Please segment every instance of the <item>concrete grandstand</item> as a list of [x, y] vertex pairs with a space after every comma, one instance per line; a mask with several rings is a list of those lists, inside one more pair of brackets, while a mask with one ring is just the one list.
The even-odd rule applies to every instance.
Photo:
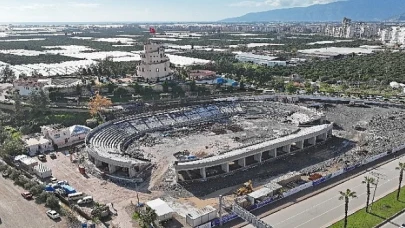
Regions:
[[260, 100], [260, 101], [246, 100], [242, 101], [225, 101], [159, 112], [128, 116], [107, 122], [94, 129], [86, 138], [86, 145], [89, 158], [95, 165], [111, 174], [119, 171], [130, 178], [137, 177], [144, 169], [152, 164], [160, 167], [164, 167], [161, 176], [169, 169], [173, 171], [171, 178], [180, 181], [209, 178], [236, 171], [257, 163], [271, 160], [281, 156], [296, 152], [326, 140], [331, 134], [333, 126], [325, 123], [325, 116], [315, 110], [293, 104], [289, 104], [281, 102]]
[[175, 110], [167, 112], [142, 115], [135, 116], [131, 116], [102, 124], [93, 130], [86, 138], [86, 144], [89, 157], [98, 167], [107, 166], [110, 173], [114, 173], [119, 169], [123, 169], [128, 171], [128, 177], [134, 177], [141, 170], [150, 163], [150, 160], [146, 159], [140, 154], [134, 153], [130, 153], [127, 149], [132, 142], [146, 133], [151, 132], [201, 123], [202, 122], [213, 120], [235, 114], [243, 111], [240, 105], [236, 104], [219, 104], [215, 105], [211, 105], [192, 107], [188, 107], [181, 110]]

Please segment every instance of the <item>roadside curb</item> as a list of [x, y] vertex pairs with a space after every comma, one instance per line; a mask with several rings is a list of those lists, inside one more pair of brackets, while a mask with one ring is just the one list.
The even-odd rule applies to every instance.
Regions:
[[386, 220], [374, 227], [375, 228], [379, 228], [386, 224], [390, 222], [394, 219], [400, 215], [405, 212], [405, 209], [402, 210], [393, 216]]
[[[396, 156], [380, 163], [378, 163], [372, 166], [361, 171], [355, 173], [334, 183], [333, 183], [313, 192], [303, 196], [294, 200], [290, 200], [290, 202], [264, 213], [257, 216], [257, 218], [263, 218], [280, 211], [300, 202], [331, 189], [332, 188], [337, 186], [347, 181], [362, 175], [366, 173], [372, 169], [374, 169], [384, 165], [401, 158], [405, 155], [404, 151], [398, 151]], [[237, 224], [231, 227], [240, 228], [249, 225], [249, 223], [244, 221], [244, 222]], [[340, 219], [336, 221], [335, 221], [329, 225], [328, 226], [335, 223], [336, 222], [342, 220]], [[390, 156], [395, 155], [394, 153]]]

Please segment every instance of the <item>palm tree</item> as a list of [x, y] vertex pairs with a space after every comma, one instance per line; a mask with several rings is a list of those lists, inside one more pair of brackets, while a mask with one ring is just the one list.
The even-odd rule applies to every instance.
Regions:
[[339, 192], [340, 194], [339, 200], [344, 200], [345, 202], [345, 213], [344, 224], [344, 228], [347, 228], [347, 224], [348, 210], [349, 202], [350, 198], [355, 198], [357, 197], [356, 192], [354, 192], [349, 189], [348, 188], [345, 192], [341, 191]]
[[397, 200], [399, 200], [400, 193], [401, 189], [401, 186], [403, 178], [403, 173], [405, 169], [405, 163], [399, 162], [399, 166], [395, 168], [398, 170], [400, 170], [399, 181], [398, 189], [397, 194]]
[[370, 196], [371, 192], [371, 185], [375, 185], [375, 179], [372, 177], [364, 177], [364, 180], [361, 182], [364, 184], [366, 184], [367, 192], [366, 210], [366, 212], [368, 212]]

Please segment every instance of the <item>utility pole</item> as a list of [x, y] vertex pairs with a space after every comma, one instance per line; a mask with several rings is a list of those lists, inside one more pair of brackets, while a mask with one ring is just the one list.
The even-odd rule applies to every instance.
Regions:
[[222, 209], [223, 205], [222, 204], [222, 200], [223, 196], [221, 195], [219, 195], [219, 212], [220, 226], [224, 225], [223, 224], [222, 217]]

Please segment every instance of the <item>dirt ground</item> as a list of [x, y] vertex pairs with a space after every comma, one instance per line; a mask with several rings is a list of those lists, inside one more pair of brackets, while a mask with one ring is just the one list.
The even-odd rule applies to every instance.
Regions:
[[29, 201], [24, 199], [20, 194], [25, 191], [25, 190], [18, 186], [15, 186], [11, 180], [0, 177], [0, 216], [1, 220], [0, 227], [9, 228], [36, 228], [40, 227], [47, 228], [51, 228], [68, 227], [64, 219], [64, 218], [55, 221], [49, 218], [46, 214], [47, 209], [42, 203], [41, 205], [37, 204], [32, 200]]
[[[77, 191], [85, 193], [92, 196], [96, 202], [107, 204], [112, 203], [117, 212], [117, 216], [114, 216], [111, 223], [117, 225], [122, 228], [133, 227], [131, 219], [131, 215], [126, 214], [125, 208], [132, 202], [136, 205], [137, 201], [137, 191], [134, 189], [126, 188], [104, 180], [99, 179], [91, 175], [86, 176], [80, 175], [77, 164], [71, 163], [70, 158], [62, 153], [58, 152], [57, 154], [57, 158], [53, 160], [47, 157], [47, 162], [43, 163], [47, 166], [52, 169], [53, 176], [60, 180], [67, 180], [71, 186], [75, 188]], [[149, 192], [139, 192], [140, 202], [145, 202], [154, 197], [154, 194]]]

